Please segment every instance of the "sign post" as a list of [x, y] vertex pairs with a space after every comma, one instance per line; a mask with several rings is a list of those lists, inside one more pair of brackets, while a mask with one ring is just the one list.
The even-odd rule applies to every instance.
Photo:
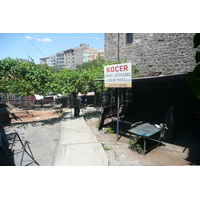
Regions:
[[119, 115], [120, 103], [119, 92], [119, 88], [131, 88], [132, 86], [132, 72], [131, 63], [125, 63], [121, 64], [118, 64], [106, 66], [104, 66], [104, 83], [105, 87], [110, 88], [118, 88], [117, 107], [117, 139], [118, 141], [119, 129]]

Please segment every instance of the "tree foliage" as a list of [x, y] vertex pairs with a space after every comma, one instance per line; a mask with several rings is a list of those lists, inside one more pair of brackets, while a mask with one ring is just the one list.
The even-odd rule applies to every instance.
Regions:
[[[195, 58], [197, 64], [194, 70], [192, 71], [194, 72], [189, 72], [187, 77], [187, 81], [189, 86], [191, 90], [195, 96], [196, 97], [199, 99], [200, 99], [200, 53], [197, 49], [196, 53]], [[200, 33], [196, 33], [198, 34], [195, 34], [194, 39], [193, 37], [194, 48], [198, 48], [199, 45], [200, 47]]]
[[32, 60], [24, 61], [24, 62], [14, 59], [10, 58], [6, 58], [2, 60], [0, 60], [0, 91], [4, 93], [17, 93], [22, 96], [25, 95], [33, 95], [34, 93], [38, 93], [42, 95], [47, 95], [49, 92], [50, 87], [51, 89], [51, 84], [53, 79], [53, 75], [49, 67], [44, 66], [40, 65], [36, 65]]
[[[105, 61], [101, 56], [95, 60], [77, 66], [76, 70], [63, 68], [58, 70], [53, 69], [47, 66], [35, 64], [32, 59], [24, 62], [14, 59], [10, 58], [6, 58], [0, 61], [0, 92], [7, 93], [17, 93], [22, 96], [25, 95], [34, 95], [34, 92], [44, 96], [52, 92], [58, 94], [62, 93], [67, 94], [74, 92], [79, 92], [84, 93], [90, 91], [101, 92], [106, 90], [102, 81], [93, 81], [99, 79], [104, 80], [104, 66], [116, 64], [125, 62], [125, 60], [115, 61]], [[133, 67], [133, 76], [135, 76], [137, 72], [137, 69]]]

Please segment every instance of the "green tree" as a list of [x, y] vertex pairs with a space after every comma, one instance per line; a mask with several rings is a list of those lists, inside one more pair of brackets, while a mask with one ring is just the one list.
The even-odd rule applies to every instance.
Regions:
[[53, 78], [52, 87], [52, 91], [57, 94], [62, 93], [68, 94], [76, 91], [76, 87], [77, 83], [78, 75], [76, 71], [71, 69], [66, 69], [64, 68], [58, 72], [54, 74]]
[[[124, 63], [126, 60], [114, 61], [106, 61], [100, 57], [95, 60], [77, 66], [76, 70], [63, 68], [58, 70], [55, 70], [47, 66], [39, 65], [35, 64], [32, 59], [24, 62], [14, 59], [10, 58], [6, 58], [0, 61], [0, 92], [7, 93], [17, 93], [22, 96], [25, 95], [34, 95], [34, 92], [44, 96], [52, 92], [58, 94], [62, 93], [69, 94], [73, 92], [79, 92], [84, 93], [89, 91], [100, 92], [108, 90], [104, 86], [103, 81], [93, 81], [99, 79], [104, 79], [104, 66], [109, 65], [120, 63]], [[136, 76], [137, 69], [133, 67], [133, 77]]]
[[17, 93], [22, 96], [25, 95], [34, 95], [34, 93], [37, 93], [41, 95], [46, 95], [50, 92], [52, 88], [51, 86], [53, 75], [49, 67], [40, 65], [36, 65], [30, 58], [28, 61], [23, 62], [15, 59], [10, 58], [6, 58], [2, 60], [0, 60], [0, 78], [1, 76], [0, 85], [0, 91], [4, 93]]

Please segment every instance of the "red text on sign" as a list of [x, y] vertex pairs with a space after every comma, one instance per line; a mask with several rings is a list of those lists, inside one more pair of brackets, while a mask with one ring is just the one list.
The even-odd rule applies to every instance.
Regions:
[[121, 66], [116, 66], [106, 67], [106, 73], [113, 72], [126, 71], [128, 71], [128, 65], [119, 65]]

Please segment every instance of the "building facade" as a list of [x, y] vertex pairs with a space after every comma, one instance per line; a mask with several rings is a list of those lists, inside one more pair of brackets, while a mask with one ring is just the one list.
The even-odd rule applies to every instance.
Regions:
[[89, 45], [84, 44], [80, 44], [80, 46], [76, 48], [72, 48], [56, 53], [57, 66], [69, 69], [75, 69], [76, 65], [83, 63], [83, 51], [90, 48]]
[[86, 62], [93, 61], [91, 60], [97, 59], [98, 56], [104, 57], [104, 51], [103, 49], [99, 49], [91, 48], [83, 51], [84, 56], [84, 60], [82, 61]]
[[131, 62], [134, 66], [138, 68], [140, 75], [144, 75], [148, 74], [152, 72], [160, 72], [164, 75], [186, 73], [194, 70], [195, 64], [195, 51], [193, 47], [193, 38], [196, 33], [105, 33], [104, 50], [106, 60], [112, 60], [125, 59], [129, 62]]
[[55, 67], [57, 65], [56, 56], [54, 55], [53, 55], [49, 56], [49, 57], [46, 61], [48, 66], [53, 67]]
[[70, 69], [70, 68], [74, 68], [74, 63], [75, 65], [74, 60], [74, 49], [68, 49], [64, 51], [63, 50], [64, 56], [64, 63], [63, 67]]
[[98, 55], [104, 56], [104, 50], [102, 49], [98, 49], [90, 48], [90, 46], [86, 44], [82, 43], [84, 44], [80, 44], [79, 47], [67, 49], [56, 53], [56, 55], [54, 55], [40, 59], [40, 64], [43, 65], [49, 65], [50, 67], [54, 67], [56, 66], [60, 68], [75, 69], [77, 65], [81, 64], [81, 63], [90, 61], [97, 58]]
[[43, 57], [45, 58], [40, 58], [40, 64], [43, 65], [47, 65], [47, 60], [50, 58], [48, 57]]
[[56, 61], [57, 67], [64, 67], [65, 66], [64, 59], [64, 52], [62, 51], [57, 53], [56, 54]]
[[77, 65], [83, 63], [84, 58], [83, 54], [84, 50], [89, 49], [90, 49], [89, 45], [85, 44], [79, 44], [81, 45], [77, 48], [74, 48], [74, 63], [73, 70], [76, 66]]

